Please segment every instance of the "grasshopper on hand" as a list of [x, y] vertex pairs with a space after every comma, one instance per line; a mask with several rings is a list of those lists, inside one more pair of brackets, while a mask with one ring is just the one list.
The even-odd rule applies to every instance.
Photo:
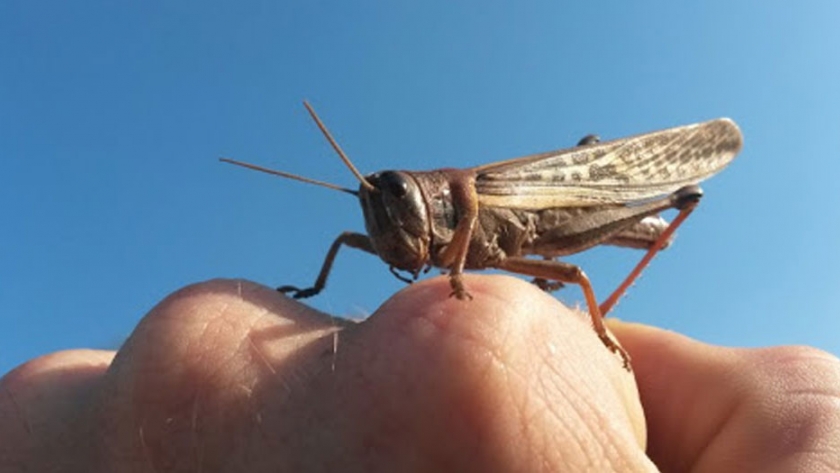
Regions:
[[[349, 193], [358, 196], [364, 215], [367, 234], [344, 232], [332, 244], [313, 287], [281, 286], [277, 290], [304, 299], [322, 291], [339, 248], [344, 245], [378, 255], [399, 279], [410, 282], [432, 266], [448, 270], [452, 293], [458, 299], [472, 298], [462, 282], [462, 271], [495, 268], [532, 277], [538, 286], [549, 291], [570, 282], [581, 286], [595, 332], [607, 348], [621, 356], [626, 369], [630, 370], [630, 355], [609, 337], [602, 320], [659, 250], [670, 244], [673, 234], [699, 203], [702, 193], [698, 183], [724, 169], [742, 148], [742, 135], [734, 121], [724, 118], [603, 142], [592, 134], [582, 139], [576, 147], [526, 156], [470, 168], [423, 171], [382, 171], [364, 176], [358, 171], [308, 103], [303, 104], [341, 159], [361, 184], [356, 190], [225, 158], [225, 162]], [[643, 258], [607, 300], [599, 304], [589, 279], [580, 267], [556, 259], [602, 244], [647, 250]], [[670, 224], [658, 215], [669, 208], [678, 210], [678, 214]]]

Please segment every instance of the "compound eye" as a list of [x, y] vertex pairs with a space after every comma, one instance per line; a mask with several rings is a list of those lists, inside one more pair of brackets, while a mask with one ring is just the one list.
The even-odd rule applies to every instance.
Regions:
[[400, 173], [391, 171], [382, 172], [378, 177], [379, 186], [382, 190], [391, 194], [398, 198], [402, 198], [406, 196], [408, 192], [408, 188], [409, 184], [405, 178]]

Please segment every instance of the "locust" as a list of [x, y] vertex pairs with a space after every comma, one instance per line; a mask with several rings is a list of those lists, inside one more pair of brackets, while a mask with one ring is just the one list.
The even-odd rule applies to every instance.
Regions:
[[[535, 278], [533, 282], [546, 291], [568, 284], [580, 285], [595, 333], [608, 349], [621, 357], [624, 367], [630, 372], [630, 355], [609, 336], [602, 320], [657, 253], [671, 244], [675, 231], [699, 204], [703, 192], [698, 183], [726, 168], [742, 148], [742, 134], [733, 120], [723, 118], [607, 141], [588, 134], [576, 146], [468, 168], [445, 168], [426, 171], [388, 170], [362, 176], [308, 102], [303, 105], [329, 143], [360, 184], [356, 190], [227, 158], [219, 158], [224, 162], [352, 194], [360, 200], [367, 233], [342, 232], [331, 245], [315, 282], [311, 287], [281, 286], [276, 289], [298, 299], [313, 296], [324, 290], [330, 270], [342, 245], [378, 255], [397, 278], [410, 283], [433, 266], [448, 271], [452, 297], [463, 300], [472, 298], [463, 281], [463, 271], [493, 268]], [[557, 259], [598, 245], [611, 245], [647, 251], [645, 255], [609, 297], [599, 304], [589, 278], [579, 266]], [[659, 215], [670, 208], [679, 212], [670, 223]]]

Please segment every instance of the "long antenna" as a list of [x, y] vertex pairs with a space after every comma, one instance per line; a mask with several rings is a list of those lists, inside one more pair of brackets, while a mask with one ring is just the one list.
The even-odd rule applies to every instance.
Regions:
[[361, 185], [369, 191], [374, 191], [377, 189], [366, 180], [362, 174], [358, 171], [344, 152], [332, 136], [308, 102], [304, 100], [303, 103], [310, 115], [331, 145], [346, 165], [361, 183]]
[[267, 173], [307, 183], [321, 186], [351, 194], [355, 196], [359, 195], [357, 191], [341, 187], [337, 185], [300, 176], [293, 174], [267, 168], [256, 165], [227, 158], [219, 158], [220, 161]]

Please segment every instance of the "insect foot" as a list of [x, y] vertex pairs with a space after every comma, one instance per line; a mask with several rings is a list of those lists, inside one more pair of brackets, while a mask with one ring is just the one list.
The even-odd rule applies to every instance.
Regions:
[[460, 300], [473, 299], [473, 297], [470, 293], [466, 291], [460, 274], [456, 275], [450, 275], [450, 284], [452, 291], [448, 297], [455, 297]]
[[603, 344], [612, 352], [618, 354], [622, 359], [623, 364], [623, 368], [629, 372], [632, 373], [631, 359], [628, 353], [611, 338], [605, 333], [598, 333], [598, 335]]
[[300, 289], [294, 286], [282, 286], [275, 289], [279, 292], [286, 294], [291, 293], [290, 296], [295, 299], [300, 299], [312, 297], [320, 292], [320, 290], [314, 287], [305, 289]]
[[543, 278], [535, 278], [531, 280], [531, 283], [535, 285], [542, 290], [546, 292], [553, 292], [562, 289], [565, 285], [561, 282], [557, 281], [551, 281], [547, 279]]

